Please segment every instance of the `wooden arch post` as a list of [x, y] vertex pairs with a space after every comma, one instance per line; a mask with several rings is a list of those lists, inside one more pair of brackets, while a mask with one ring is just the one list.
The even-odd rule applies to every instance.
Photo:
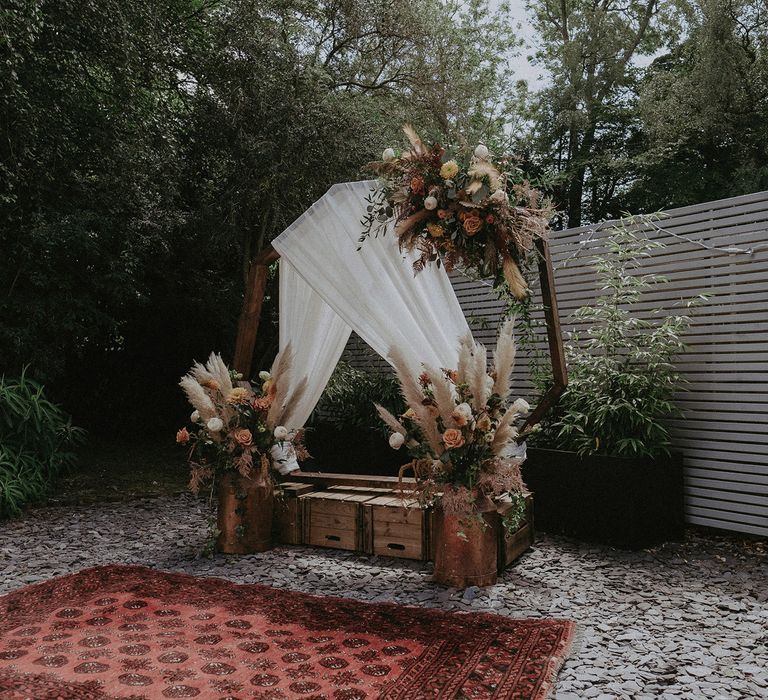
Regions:
[[[521, 438], [547, 414], [556, 404], [567, 385], [567, 373], [562, 335], [557, 303], [553, 270], [548, 241], [540, 237], [535, 243], [538, 254], [538, 266], [553, 379], [553, 383], [526, 421], [521, 431]], [[279, 253], [270, 245], [252, 260], [249, 270], [243, 305], [239, 320], [233, 363], [234, 368], [246, 378], [250, 375], [253, 356], [265, 292], [269, 265], [279, 258]]]

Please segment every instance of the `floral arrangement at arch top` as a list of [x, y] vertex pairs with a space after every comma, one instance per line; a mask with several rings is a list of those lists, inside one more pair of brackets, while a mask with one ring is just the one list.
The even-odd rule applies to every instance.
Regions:
[[377, 185], [367, 199], [367, 213], [362, 222], [361, 245], [369, 235], [383, 233], [392, 220], [401, 250], [417, 250], [420, 254], [414, 265], [416, 273], [432, 262], [440, 265], [442, 259], [449, 271], [459, 264], [484, 277], [502, 274], [511, 293], [518, 299], [525, 299], [529, 293], [521, 271], [533, 247], [534, 240], [547, 232], [553, 212], [550, 202], [523, 177], [511, 158], [505, 157], [494, 161], [487, 147], [481, 144], [470, 153], [468, 149], [425, 145], [411, 126], [405, 125], [404, 130], [410, 141], [410, 149], [400, 152], [387, 147], [381, 160], [368, 165], [378, 177]]
[[379, 415], [391, 429], [390, 446], [398, 450], [404, 445], [414, 460], [401, 469], [401, 476], [411, 469], [415, 474], [419, 499], [424, 503], [431, 503], [442, 492], [442, 507], [446, 513], [455, 514], [469, 522], [480, 513], [478, 505], [510, 497], [522, 504], [523, 484], [520, 467], [525, 458], [525, 444], [518, 445], [516, 422], [531, 409], [524, 399], [510, 401], [512, 372], [515, 355], [513, 321], [509, 320], [501, 328], [494, 356], [494, 369], [487, 373], [487, 350], [468, 335], [460, 341], [458, 367], [454, 369], [439, 369], [425, 366], [419, 377], [415, 376], [396, 349], [391, 355], [408, 409], [399, 418], [377, 404]]
[[[182, 378], [180, 384], [194, 410], [190, 417], [191, 428], [184, 427], [177, 432], [176, 442], [189, 447], [188, 459], [191, 469], [190, 489], [196, 494], [207, 484], [212, 492], [219, 477], [227, 472], [237, 473], [244, 477], [265, 481], [270, 478], [270, 466], [283, 474], [298, 468], [297, 458], [302, 460], [309, 456], [303, 444], [303, 431], [290, 430], [281, 424], [286, 412], [291, 370], [291, 346], [278, 353], [270, 372], [259, 372], [260, 385], [254, 386], [242, 380], [242, 376], [230, 370], [219, 355], [212, 353], [205, 365], [195, 362], [189, 373]], [[289, 398], [296, 400], [305, 389], [306, 381], [302, 380]]]

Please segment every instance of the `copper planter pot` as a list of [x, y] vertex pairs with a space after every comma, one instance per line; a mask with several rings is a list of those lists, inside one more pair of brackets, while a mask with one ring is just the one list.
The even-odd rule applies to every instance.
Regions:
[[274, 502], [274, 491], [270, 479], [265, 481], [243, 477], [235, 473], [228, 473], [219, 480], [218, 494], [217, 527], [219, 531], [216, 541], [216, 550], [223, 553], [244, 554], [267, 551], [272, 548], [272, 522]]
[[[498, 514], [492, 507], [481, 513], [486, 527], [477, 522], [473, 522], [471, 528], [461, 524], [459, 516], [446, 514], [438, 504], [434, 514], [433, 536], [435, 540], [434, 580], [443, 585], [461, 588], [472, 586], [484, 587], [495, 584], [497, 579], [498, 553]], [[463, 532], [465, 537], [459, 537], [458, 532]]]

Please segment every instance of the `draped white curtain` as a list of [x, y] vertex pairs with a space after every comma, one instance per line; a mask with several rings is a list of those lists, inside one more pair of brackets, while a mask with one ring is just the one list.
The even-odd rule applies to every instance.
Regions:
[[293, 348], [296, 381], [306, 374], [309, 383], [304, 399], [291, 409], [289, 426], [299, 428], [309, 417], [342, 353], [352, 329], [376, 352], [387, 360], [391, 349], [397, 347], [414, 372], [419, 372], [422, 362], [435, 367], [456, 367], [458, 339], [470, 331], [445, 270], [432, 265], [414, 276], [412, 264], [416, 256], [400, 252], [394, 232], [370, 238], [357, 250], [366, 204], [365, 199], [373, 183], [364, 181], [334, 185], [326, 194], [272, 242], [281, 256], [280, 285], [280, 348], [290, 341]]

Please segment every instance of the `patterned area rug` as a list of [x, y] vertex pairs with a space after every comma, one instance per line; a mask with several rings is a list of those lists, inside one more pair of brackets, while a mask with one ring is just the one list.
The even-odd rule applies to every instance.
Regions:
[[573, 639], [574, 623], [566, 620], [516, 620], [488, 614], [461, 614], [390, 604], [370, 604], [344, 599], [315, 596], [257, 585], [240, 585], [219, 579], [160, 572], [143, 567], [110, 565], [86, 570], [21, 589], [0, 598], [0, 698], [65, 698], [75, 700], [172, 698], [345, 700], [491, 699], [537, 700], [546, 697]]

